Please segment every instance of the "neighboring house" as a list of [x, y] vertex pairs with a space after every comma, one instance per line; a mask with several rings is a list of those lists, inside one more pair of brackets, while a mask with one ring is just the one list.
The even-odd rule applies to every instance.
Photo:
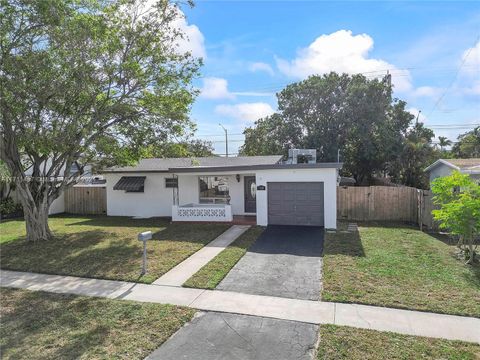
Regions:
[[[81, 184], [79, 186], [94, 184], [99, 181], [102, 185], [106, 181], [92, 177], [92, 169], [91, 165], [87, 164], [83, 169], [83, 173], [80, 180]], [[58, 198], [54, 200], [50, 206], [49, 211], [49, 215], [57, 214], [65, 212], [65, 192], [62, 192]], [[69, 173], [74, 176], [79, 171], [79, 167], [77, 163], [73, 163]], [[11, 194], [12, 199], [17, 203], [20, 203], [20, 200], [18, 192], [14, 190]], [[32, 168], [28, 168], [25, 170], [25, 174], [27, 177], [32, 175]], [[51, 165], [51, 160], [48, 158], [46, 166], [47, 170]]]
[[440, 159], [435, 162], [426, 168], [424, 171], [428, 173], [430, 182], [437, 178], [447, 176], [456, 170], [462, 173], [469, 174], [471, 178], [480, 183], [480, 158], [469, 158], [467, 159]]
[[135, 216], [140, 217], [171, 216], [174, 221], [232, 221], [233, 215], [254, 215], [258, 225], [276, 224], [325, 226], [327, 228], [336, 228], [336, 192], [339, 163], [295, 163], [290, 159], [289, 163], [283, 163], [281, 154], [274, 156], [143, 159], [135, 166], [119, 167], [107, 169], [103, 173], [107, 183], [107, 215], [118, 216]]

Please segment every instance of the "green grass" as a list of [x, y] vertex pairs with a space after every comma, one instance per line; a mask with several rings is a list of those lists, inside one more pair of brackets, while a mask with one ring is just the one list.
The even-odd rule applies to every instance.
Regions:
[[326, 359], [330, 360], [341, 359], [361, 360], [368, 359], [372, 360], [395, 359], [466, 359], [479, 359], [480, 355], [480, 346], [476, 344], [438, 339], [427, 338], [361, 329], [331, 325], [320, 325], [320, 341], [317, 358], [320, 360]]
[[236, 240], [185, 282], [183, 286], [187, 287], [209, 289], [214, 289], [224, 278], [237, 262], [241, 259], [248, 249], [256, 240], [265, 229], [261, 227], [257, 226], [249, 229]]
[[[87, 217], [59, 216], [50, 218], [49, 223], [56, 238], [50, 241], [33, 243], [25, 242], [25, 225], [23, 220], [15, 220], [5, 221], [0, 224], [0, 240], [1, 244], [0, 265], [2, 269], [109, 279], [150, 283], [211, 241], [227, 229], [229, 225], [219, 224], [172, 224], [163, 218], [143, 219], [135, 219], [124, 217]], [[143, 244], [137, 240], [137, 233], [150, 230], [154, 233], [153, 240], [147, 243], [148, 273], [140, 277]]]
[[195, 310], [176, 306], [104, 299], [2, 288], [0, 292], [0, 317], [2, 325], [0, 329], [0, 351], [4, 359], [142, 359], [157, 348], [194, 315]]
[[447, 238], [438, 238], [408, 226], [392, 225], [367, 224], [359, 227], [359, 233], [347, 233], [340, 230], [335, 233], [326, 233], [323, 273], [323, 288], [322, 299], [326, 301], [349, 302], [461, 315], [480, 317], [480, 265], [469, 266], [455, 257], [456, 247], [448, 243]]

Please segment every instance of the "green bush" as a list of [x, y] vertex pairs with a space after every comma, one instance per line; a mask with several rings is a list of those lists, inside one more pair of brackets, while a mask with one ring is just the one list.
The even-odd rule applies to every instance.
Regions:
[[11, 198], [6, 198], [8, 199], [1, 199], [0, 202], [0, 214], [3, 216], [1, 217], [5, 216], [18, 213], [22, 213], [22, 208], [21, 204], [18, 204], [14, 202]]

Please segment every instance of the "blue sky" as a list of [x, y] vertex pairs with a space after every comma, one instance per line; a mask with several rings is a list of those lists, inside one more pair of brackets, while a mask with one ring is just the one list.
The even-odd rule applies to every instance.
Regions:
[[223, 131], [218, 124], [222, 124], [230, 131], [230, 152], [235, 154], [243, 139], [242, 130], [259, 118], [276, 110], [276, 93], [289, 83], [301, 80], [312, 74], [334, 71], [352, 73], [365, 73], [370, 77], [385, 75], [387, 69], [393, 74], [396, 97], [406, 100], [412, 113], [417, 114], [421, 109], [420, 119], [433, 128], [437, 136], [446, 136], [453, 140], [470, 127], [480, 122], [480, 4], [476, 2], [372, 2], [270, 1], [198, 1], [193, 9], [184, 8], [186, 23], [181, 24], [189, 38], [189, 44], [184, 45], [196, 55], [204, 57], [202, 76], [195, 85], [202, 90], [192, 109], [192, 118], [198, 125], [197, 137], [214, 141], [216, 153], [224, 153]]

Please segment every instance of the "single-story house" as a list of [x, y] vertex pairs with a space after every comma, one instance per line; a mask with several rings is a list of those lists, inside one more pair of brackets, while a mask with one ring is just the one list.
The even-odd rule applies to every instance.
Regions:
[[480, 158], [468, 158], [466, 159], [440, 159], [436, 161], [425, 169], [424, 171], [428, 173], [430, 182], [437, 178], [447, 176], [456, 170], [462, 173], [469, 174], [471, 178], [480, 182]]
[[116, 167], [103, 171], [107, 189], [107, 216], [125, 216], [148, 217], [160, 216], [171, 217], [173, 221], [232, 221], [234, 215], [254, 215], [258, 225], [276, 224], [322, 226], [329, 228], [336, 228], [336, 194], [338, 171], [341, 167], [341, 163], [308, 163], [282, 162], [282, 155], [269, 156], [143, 159], [136, 166]]

